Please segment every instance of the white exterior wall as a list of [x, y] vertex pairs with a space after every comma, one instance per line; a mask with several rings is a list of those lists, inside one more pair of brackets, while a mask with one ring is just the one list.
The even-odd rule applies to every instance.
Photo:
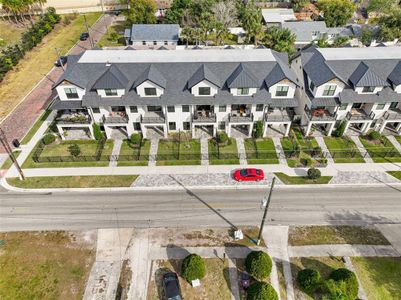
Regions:
[[263, 120], [263, 116], [265, 111], [266, 106], [264, 103], [264, 109], [261, 111], [256, 111], [256, 108], [257, 104], [253, 104], [255, 105], [252, 105], [251, 112], [253, 113], [254, 117], [254, 121], [256, 121]]
[[[215, 85], [205, 80], [200, 82], [191, 88], [191, 93], [195, 96], [203, 97], [207, 97], [214, 96], [218, 91], [218, 87]], [[210, 95], [199, 95], [199, 87], [210, 87]]]
[[[233, 96], [235, 96], [242, 97], [247, 95], [239, 95], [238, 94], [238, 88], [232, 88], [231, 87], [230, 92]], [[248, 95], [251, 96], [257, 92], [257, 88], [249, 88], [249, 93]], [[244, 88], [246, 88], [245, 86]]]
[[98, 89], [97, 92], [97, 94], [103, 98], [118, 97], [120, 97], [124, 95], [125, 94], [125, 90], [123, 89], [117, 89], [117, 95], [115, 96], [108, 96], [105, 94], [105, 90], [103, 89]]
[[[313, 93], [314, 97], [337, 97], [340, 92], [344, 89], [345, 85], [344, 83], [336, 79], [333, 79], [326, 83], [315, 87]], [[334, 95], [330, 96], [323, 96], [323, 92], [324, 92], [326, 86], [330, 86], [331, 85], [336, 85], [336, 89]]]
[[[218, 126], [219, 122], [223, 122], [223, 120], [226, 124], [226, 133], [228, 129], [229, 114], [231, 113], [231, 105], [226, 105], [226, 112], [219, 112], [219, 106], [221, 105], [216, 104], [214, 107], [214, 111], [216, 114], [216, 118], [217, 124]], [[218, 131], [220, 130], [217, 127]]]
[[336, 120], [341, 120], [345, 119], [345, 118], [347, 114], [351, 109], [352, 107], [352, 103], [350, 103], [346, 106], [348, 107], [344, 110], [340, 110], [339, 108], [337, 109]]
[[362, 92], [363, 88], [364, 87], [356, 87], [355, 90], [356, 93], [361, 94], [376, 94], [382, 90], [384, 88], [382, 87], [375, 87], [374, 91], [370, 93], [364, 93]]
[[[295, 84], [287, 80], [283, 80], [283, 81], [277, 83], [269, 88], [269, 92], [271, 93], [271, 97], [274, 98], [280, 99], [281, 98], [293, 98], [295, 94], [296, 86]], [[288, 91], [287, 96], [279, 97], [281, 96], [275, 96], [277, 89], [278, 86], [287, 86], [289, 87]]]
[[377, 103], [376, 103], [372, 105], [372, 107], [369, 112], [369, 114], [371, 110], [375, 115], [375, 118], [373, 119], [377, 119], [382, 117], [385, 111], [386, 112], [389, 108], [391, 103], [386, 103], [383, 109], [377, 109]]
[[[73, 101], [75, 100], [80, 101], [85, 93], [85, 89], [83, 89], [74, 85], [70, 84], [66, 84], [64, 85], [60, 85], [56, 87], [56, 90], [61, 101], [67, 100], [68, 101]], [[67, 98], [66, 94], [64, 90], [66, 88], [74, 88], [76, 89], [78, 94], [78, 98], [76, 99], [71, 99]]]
[[399, 85], [394, 87], [394, 91], [397, 93], [401, 93], [401, 84]]
[[[193, 110], [193, 106], [190, 105], [189, 112], [183, 112], [182, 109], [182, 105], [176, 105], [175, 108], [175, 112], [167, 112], [166, 115], [167, 122], [166, 120], [167, 127], [169, 122], [175, 122], [176, 124], [176, 131], [182, 130], [180, 131], [184, 130], [183, 126], [183, 122], [191, 122], [191, 114]], [[166, 106], [165, 111], [167, 111], [167, 107]], [[168, 130], [171, 131], [173, 130]]]
[[[158, 47], [165, 45], [165, 41], [156, 41], [156, 43], [158, 44], [154, 45], [154, 41], [145, 41], [146, 43], [146, 45], [143, 44], [143, 41], [135, 40], [136, 41], [132, 41], [132, 45], [137, 46], [160, 46]], [[169, 40], [171, 41], [167, 41], [167, 45], [177, 45], [177, 42], [173, 41]]]
[[[149, 81], [146, 81], [136, 87], [136, 90], [139, 96], [142, 97], [159, 97], [164, 93], [164, 89], [161, 87]], [[146, 96], [144, 89], [146, 88], [156, 88], [156, 95], [154, 96]]]

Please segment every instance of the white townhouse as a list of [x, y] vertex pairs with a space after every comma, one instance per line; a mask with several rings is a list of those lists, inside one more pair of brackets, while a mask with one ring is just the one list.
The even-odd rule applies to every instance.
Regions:
[[58, 111], [57, 123], [61, 136], [65, 137], [71, 129], [82, 129], [93, 139], [92, 122], [98, 123], [105, 132], [108, 138], [121, 133], [127, 136], [140, 131], [146, 139], [151, 132], [167, 137], [168, 133], [182, 131], [192, 132], [194, 138], [206, 132], [214, 136], [217, 131], [225, 131], [230, 137], [234, 129], [251, 136], [255, 122], [262, 121], [265, 125], [264, 136], [277, 133], [288, 135], [295, 107], [299, 106], [294, 96], [297, 85], [295, 74], [289, 67], [287, 54], [275, 52], [269, 49], [212, 49], [208, 50], [170, 50], [162, 51], [142, 50], [138, 51], [118, 50], [88, 50], [79, 56], [70, 56], [66, 70], [54, 85], [58, 95], [52, 104], [51, 108]]
[[334, 130], [342, 121], [346, 121], [346, 132], [358, 134], [365, 133], [371, 128], [383, 132], [384, 128], [401, 135], [401, 47], [338, 48], [317, 48], [313, 46], [302, 51], [292, 62], [292, 69], [296, 72], [301, 88], [297, 90], [296, 95], [300, 103], [296, 113], [303, 114], [302, 123], [305, 127], [305, 132], [308, 136], [313, 129], [323, 132], [330, 136]]

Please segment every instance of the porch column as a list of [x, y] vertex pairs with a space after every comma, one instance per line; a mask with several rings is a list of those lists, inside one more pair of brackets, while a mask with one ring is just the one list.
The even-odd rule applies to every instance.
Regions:
[[344, 131], [343, 135], [345, 135], [350, 125], [350, 123], [351, 122], [347, 121]]
[[382, 133], [386, 126], [387, 122], [388, 121], [383, 121], [383, 122], [380, 127], [379, 129], [379, 133]]
[[401, 124], [400, 122], [396, 128], [397, 133], [400, 134], [401, 134]]
[[127, 130], [128, 139], [130, 139], [131, 136], [134, 132], [133, 125], [134, 124], [131, 123], [127, 124], [126, 128]]
[[289, 134], [291, 126], [291, 123], [287, 123], [286, 126], [285, 136], [286, 138]]
[[309, 122], [307, 128], [305, 135], [305, 136], [309, 136], [312, 125], [312, 122]]
[[226, 130], [227, 132], [228, 137], [231, 137], [231, 125], [232, 127], [231, 123], [228, 123], [228, 126]]
[[105, 131], [106, 135], [106, 138], [109, 139], [111, 138], [112, 130], [109, 126], [105, 125], [104, 126]]
[[335, 123], [334, 121], [330, 126], [328, 131], [327, 136], [331, 136], [334, 129]]
[[372, 123], [373, 122], [368, 122], [364, 124], [361, 130], [362, 134], [366, 134], [370, 127]]
[[168, 128], [166, 124], [165, 123], [163, 127], [164, 131], [163, 129], [164, 134], [164, 138], [167, 139], [168, 137]]
[[267, 131], [269, 127], [268, 125], [269, 125], [266, 121], [264, 124], [263, 137], [266, 137], [267, 135]]
[[216, 136], [217, 134], [217, 127], [214, 123], [213, 125], [213, 136]]
[[191, 128], [192, 134], [192, 138], [196, 137], [195, 136], [195, 126], [192, 122], [191, 124], [192, 128], [191, 126], [192, 130]]
[[94, 135], [93, 126], [91, 125], [89, 126], [88, 127], [91, 137], [91, 139], [95, 139]]
[[141, 125], [141, 129], [143, 138], [146, 139], [147, 137], [147, 130], [146, 125], [145, 127], [142, 123]]
[[253, 130], [254, 124], [255, 123], [251, 123], [249, 126], [249, 130], [248, 137], [250, 137], [251, 139]]
[[61, 125], [57, 125], [57, 128], [60, 136], [62, 140], [65, 140], [64, 131]]

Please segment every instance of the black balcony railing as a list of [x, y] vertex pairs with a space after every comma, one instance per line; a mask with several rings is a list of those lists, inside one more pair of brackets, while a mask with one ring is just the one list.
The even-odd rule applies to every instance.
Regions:
[[192, 118], [192, 122], [195, 123], [212, 123], [216, 122], [216, 114], [211, 112], [208, 112], [204, 113], [197, 113], [193, 114]]
[[141, 123], [147, 123], [145, 124], [156, 123], [165, 123], [165, 118], [163, 114], [152, 115], [148, 116], [145, 113], [145, 116], [141, 116]]
[[372, 111], [369, 115], [364, 111], [365, 110], [359, 109], [355, 112], [348, 112], [346, 116], [347, 120], [352, 121], [357, 121], [362, 120], [360, 121], [367, 120], [373, 120], [375, 115]]
[[265, 114], [265, 121], [268, 122], [287, 122], [291, 121], [291, 117], [286, 113], [269, 112]]
[[253, 122], [253, 118], [254, 118], [252, 113], [243, 114], [237, 113], [238, 114], [232, 113], [229, 116], [229, 122], [234, 123], [251, 122]]
[[56, 123], [61, 124], [89, 124], [91, 123], [91, 119], [89, 115], [80, 115], [76, 116], [72, 115], [70, 116], [66, 115], [62, 115], [62, 116], [56, 118]]
[[388, 120], [401, 120], [401, 109], [395, 108], [397, 109], [390, 109], [383, 114], [383, 119]]
[[324, 109], [319, 109], [311, 110], [307, 108], [306, 107], [305, 112], [309, 120], [314, 121], [334, 121], [335, 119], [335, 115], [329, 112], [328, 110]]
[[128, 123], [128, 117], [126, 116], [110, 116], [106, 117], [104, 115], [102, 119], [104, 124], [124, 124]]

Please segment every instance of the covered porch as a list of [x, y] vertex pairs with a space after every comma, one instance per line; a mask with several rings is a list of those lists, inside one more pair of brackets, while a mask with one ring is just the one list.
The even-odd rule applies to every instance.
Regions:
[[269, 108], [265, 115], [265, 119], [264, 117], [265, 123], [263, 137], [284, 137], [288, 136], [291, 127], [292, 119], [291, 113], [287, 109], [273, 108]]
[[305, 132], [305, 136], [313, 135], [318, 136], [331, 136], [334, 129], [336, 123], [336, 119], [334, 114], [329, 111], [335, 109], [333, 107], [329, 108], [323, 107], [318, 107], [310, 109], [306, 108], [305, 113], [307, 117], [308, 121]]
[[395, 133], [393, 134], [401, 135], [401, 108], [398, 108], [397, 105], [399, 103], [395, 103], [397, 104], [392, 107], [390, 106], [389, 110], [385, 112], [382, 118], [382, 123], [379, 129], [380, 134], [381, 133], [385, 130], [389, 131]]

